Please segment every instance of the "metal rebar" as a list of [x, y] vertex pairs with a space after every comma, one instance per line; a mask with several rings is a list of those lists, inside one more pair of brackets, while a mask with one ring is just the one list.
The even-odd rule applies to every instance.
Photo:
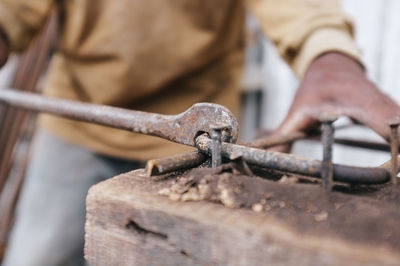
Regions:
[[212, 132], [212, 137], [211, 135], [212, 141], [212, 147], [211, 154], [212, 164], [212, 168], [215, 168], [221, 165], [222, 163], [221, 149], [222, 141], [222, 135], [221, 130], [227, 126], [220, 127], [218, 126], [214, 126]]
[[[149, 160], [146, 165], [147, 172], [148, 176], [152, 176], [157, 175], [166, 174], [174, 171], [187, 169], [191, 167], [195, 167], [203, 163], [207, 158], [203, 153], [199, 152], [190, 152], [175, 156], [169, 156], [164, 158]], [[300, 132], [296, 132], [296, 133], [285, 135], [267, 137], [244, 143], [242, 145], [259, 148], [264, 148], [289, 143], [298, 139], [306, 138], [308, 136], [304, 133]]]
[[398, 154], [398, 148], [399, 144], [398, 139], [398, 128], [397, 126], [391, 128], [391, 153], [392, 161], [391, 174], [391, 178], [392, 184], [396, 184], [397, 182], [397, 171], [399, 167]]
[[391, 133], [390, 137], [391, 157], [391, 181], [393, 185], [397, 184], [397, 177], [399, 166], [399, 161], [398, 157], [399, 151], [398, 128], [400, 124], [400, 118], [396, 117], [395, 119], [389, 121], [388, 124], [390, 127]]
[[[184, 154], [149, 161], [150, 165], [153, 165], [151, 175], [158, 175], [189, 168], [188, 165], [193, 165], [190, 167], [195, 167], [204, 162], [207, 158], [204, 154], [200, 153], [189, 152]], [[258, 148], [264, 148], [283, 144], [287, 144], [298, 139], [321, 140], [321, 137], [308, 136], [300, 132], [292, 133], [292, 134], [276, 136], [267, 137], [243, 143], [240, 145]], [[348, 145], [356, 147], [373, 149], [374, 150], [390, 151], [390, 147], [388, 144], [361, 140], [356, 140], [341, 138], [334, 139], [334, 142], [340, 144]], [[386, 164], [385, 168], [390, 170]], [[178, 160], [174, 158], [178, 156]], [[171, 163], [172, 160], [175, 163]]]
[[289, 144], [297, 140], [304, 139], [308, 137], [306, 133], [302, 132], [296, 132], [288, 134], [285, 135], [281, 135], [271, 136], [243, 143], [242, 144], [242, 145], [251, 147], [260, 148], [267, 148], [280, 145]]
[[378, 151], [382, 151], [389, 152], [390, 150], [390, 145], [386, 143], [373, 141], [369, 140], [358, 140], [346, 138], [335, 138], [333, 143], [337, 144], [354, 147], [368, 149]]
[[334, 138], [334, 131], [333, 122], [338, 118], [331, 116], [325, 116], [321, 118], [322, 141], [323, 147], [323, 157], [321, 173], [322, 183], [323, 188], [327, 191], [332, 191], [333, 175], [333, 169], [332, 154]]
[[[301, 132], [295, 132], [284, 135], [269, 136], [248, 142], [243, 142], [239, 144], [242, 145], [257, 148], [269, 148], [275, 146], [289, 144], [302, 139], [314, 141], [321, 141], [321, 136], [314, 134], [308, 134]], [[354, 147], [367, 149], [379, 151], [385, 151], [390, 152], [391, 149], [389, 144], [383, 142], [379, 142], [375, 141], [359, 139], [344, 138], [338, 137], [340, 138], [334, 138], [334, 143], [337, 144]]]
[[[321, 161], [317, 160], [303, 158], [299, 156], [277, 152], [263, 150], [255, 148], [250, 148], [245, 146], [222, 142], [221, 149], [222, 156], [232, 160], [241, 158], [248, 163], [259, 166], [288, 172], [320, 178], [321, 174], [322, 165]], [[385, 183], [390, 180], [390, 174], [385, 168], [371, 167], [357, 167], [335, 164], [333, 164], [333, 181], [352, 183], [355, 184], [380, 184]], [[208, 154], [211, 154], [212, 146], [212, 140], [206, 136], [202, 135], [196, 139], [198, 149]]]
[[146, 172], [148, 176], [160, 175], [176, 171], [183, 170], [199, 166], [201, 164], [206, 161], [207, 157], [206, 155], [196, 150], [197, 151], [192, 151], [184, 154], [176, 155], [153, 160], [149, 160], [146, 165]]
[[[176, 171], [198, 166], [206, 161], [207, 157], [203, 152], [193, 151], [183, 154], [170, 156], [162, 158], [149, 160], [146, 165], [146, 171], [148, 176], [160, 175], [165, 174]], [[286, 144], [288, 139], [291, 140], [297, 139], [297, 136], [303, 135], [303, 133], [298, 134], [269, 137], [248, 142], [247, 141], [245, 145], [252, 147], [258, 147], [273, 146], [282, 144]]]
[[98, 124], [138, 133], [160, 137], [175, 142], [186, 145], [195, 146], [195, 138], [199, 132], [207, 132], [210, 136], [212, 132], [210, 121], [220, 124], [225, 124], [226, 126], [223, 131], [223, 141], [229, 141], [236, 142], [238, 131], [238, 122], [232, 113], [226, 108], [220, 105], [209, 103], [199, 103], [195, 104], [185, 111], [176, 115], [164, 115], [96, 104], [72, 101], [63, 99], [53, 98], [31, 93], [23, 93], [8, 89], [2, 89], [0, 92], [0, 103], [5, 103], [13, 106], [30, 110], [48, 113], [80, 121]]

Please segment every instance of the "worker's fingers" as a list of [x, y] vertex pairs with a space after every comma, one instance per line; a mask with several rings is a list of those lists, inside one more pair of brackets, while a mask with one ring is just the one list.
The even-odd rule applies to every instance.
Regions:
[[377, 100], [376, 102], [368, 107], [363, 106], [356, 108], [348, 108], [350, 107], [343, 108], [343, 114], [351, 118], [361, 124], [363, 124], [371, 129], [383, 137], [384, 139], [389, 140], [390, 136], [390, 129], [388, 125], [389, 121], [394, 119], [400, 115], [400, 107], [393, 102], [378, 103], [381, 101]]
[[330, 53], [322, 56], [315, 60], [310, 66], [298, 90], [295, 98], [287, 117], [278, 130], [285, 134], [298, 130], [303, 131], [307, 130], [318, 125], [319, 118], [326, 114], [339, 116], [344, 115], [370, 128], [388, 140], [390, 132], [387, 122], [400, 115], [400, 108], [397, 103], [378, 89], [375, 84], [369, 81], [359, 64], [354, 60], [344, 55], [336, 53]]
[[[315, 60], [310, 66], [303, 80], [300, 85], [287, 116], [282, 123], [276, 130], [272, 132], [272, 136], [280, 136], [289, 135], [298, 132], [309, 132], [319, 128], [322, 117], [327, 116], [346, 116], [359, 123], [363, 124], [376, 132], [388, 141], [390, 137], [390, 129], [387, 122], [400, 115], [400, 108], [398, 104], [383, 93], [371, 82], [367, 79], [363, 70], [359, 64], [354, 60], [342, 54], [336, 53], [328, 53]], [[272, 148], [273, 150], [284, 151], [289, 151], [290, 145], [279, 146]]]
[[[272, 136], [285, 136], [300, 132], [308, 132], [317, 130], [320, 125], [321, 118], [326, 115], [339, 117], [344, 116], [351, 118], [353, 120], [370, 128], [387, 140], [390, 138], [390, 129], [387, 123], [389, 120], [393, 120], [400, 112], [400, 107], [391, 99], [378, 91], [376, 91], [374, 96], [370, 102], [364, 101], [357, 101], [357, 99], [363, 100], [360, 96], [352, 102], [330, 102], [321, 104], [317, 103], [302, 105], [296, 104], [294, 108], [292, 108], [286, 118], [278, 128], [269, 135]], [[270, 148], [270, 150], [285, 152], [289, 152], [291, 147], [290, 143], [286, 145], [282, 145]]]
[[[299, 132], [305, 132], [314, 131], [319, 125], [318, 114], [322, 107], [316, 106], [307, 106], [303, 107], [300, 107], [293, 110], [293, 108], [291, 111], [278, 128], [269, 135], [274, 137], [281, 136], [287, 136], [295, 134]], [[267, 149], [273, 151], [286, 152], [290, 152], [291, 147], [294, 142], [288, 142], [287, 144], [275, 146]]]

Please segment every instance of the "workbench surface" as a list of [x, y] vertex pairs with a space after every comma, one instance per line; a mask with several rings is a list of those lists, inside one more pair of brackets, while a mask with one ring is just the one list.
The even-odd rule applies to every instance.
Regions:
[[[317, 185], [303, 184], [284, 184], [254, 177], [242, 177], [244, 184], [256, 180], [259, 193], [275, 197], [267, 211], [258, 212], [244, 207], [237, 209], [228, 208], [219, 202], [195, 201], [186, 202], [172, 201], [167, 197], [159, 195], [162, 190], [169, 187], [174, 183], [175, 177], [147, 178], [144, 170], [140, 169], [110, 179], [94, 186], [90, 189], [87, 199], [87, 213], [85, 243], [85, 257], [91, 265], [262, 265], [399, 265], [400, 259], [399, 245], [397, 241], [400, 223], [398, 202], [387, 203], [385, 198], [386, 209], [380, 209], [381, 200], [375, 198], [369, 198], [336, 192], [328, 194]], [[322, 210], [318, 202], [327, 206], [333, 205], [331, 209]], [[351, 216], [342, 221], [337, 218], [341, 215]], [[362, 221], [358, 229], [358, 223], [353, 221], [359, 217]], [[370, 233], [359, 233], [369, 228]], [[304, 206], [315, 206], [309, 210]], [[377, 222], [383, 217], [385, 221]]]

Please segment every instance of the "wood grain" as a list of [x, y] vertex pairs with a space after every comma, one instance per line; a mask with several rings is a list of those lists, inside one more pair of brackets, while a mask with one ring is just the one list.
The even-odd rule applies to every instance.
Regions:
[[115, 177], [90, 188], [87, 200], [87, 214], [85, 244], [85, 257], [91, 265], [398, 265], [400, 255], [386, 246], [381, 246], [353, 243], [339, 238], [300, 233], [293, 227], [288, 226], [266, 213], [259, 213], [243, 209], [229, 209], [219, 204], [207, 202], [173, 202], [157, 194], [158, 190], [168, 185], [169, 181], [156, 182], [146, 177], [144, 170], [138, 170]]

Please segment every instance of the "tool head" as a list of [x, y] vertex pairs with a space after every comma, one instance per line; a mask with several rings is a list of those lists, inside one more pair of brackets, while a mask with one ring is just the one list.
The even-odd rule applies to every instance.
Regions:
[[222, 141], [236, 143], [238, 136], [238, 128], [239, 128], [237, 120], [230, 110], [223, 106], [211, 103], [197, 103], [184, 112], [176, 116], [174, 127], [176, 131], [174, 133], [176, 137], [176, 142], [188, 145], [195, 146], [195, 138], [206, 132], [210, 137], [214, 128], [218, 128], [222, 134]]

